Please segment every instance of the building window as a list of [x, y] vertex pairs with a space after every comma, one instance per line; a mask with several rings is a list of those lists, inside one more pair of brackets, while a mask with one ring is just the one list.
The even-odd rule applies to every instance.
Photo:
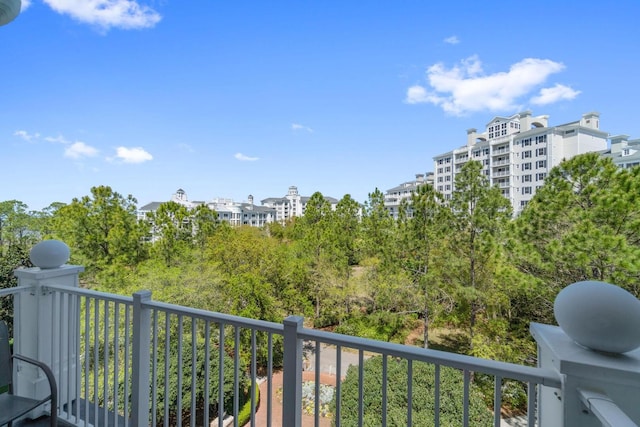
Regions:
[[546, 175], [546, 173], [540, 173], [536, 174], [536, 180], [539, 181], [543, 181], [545, 179]]
[[529, 175], [523, 175], [522, 179], [524, 183], [525, 182], [531, 182], [532, 180], [532, 175], [528, 174]]
[[522, 200], [521, 202], [520, 200], [520, 205], [521, 207], [525, 207], [528, 203], [528, 200]]
[[630, 149], [628, 148], [626, 148], [622, 150], [622, 154], [623, 156], [627, 156], [630, 155]]
[[546, 134], [544, 135], [536, 136], [535, 138], [535, 142], [536, 144], [541, 143], [546, 143], [547, 141], [547, 136]]
[[523, 139], [522, 141], [522, 145], [525, 146], [530, 146], [531, 144], [531, 138], [526, 138], [528, 139]]
[[527, 150], [522, 153], [522, 157], [525, 158], [531, 158], [532, 155], [531, 150]]
[[437, 171], [438, 174], [442, 174], [443, 172], [443, 168], [438, 168]]
[[443, 190], [443, 186], [441, 185], [438, 186], [438, 191], [442, 192]]
[[450, 171], [451, 173], [451, 168], [452, 167], [448, 166], [445, 168], [445, 172], [449, 173]]
[[522, 192], [524, 194], [532, 194], [532, 187], [528, 186], [527, 187], [523, 187]]
[[523, 166], [523, 170], [530, 170], [532, 169], [532, 165], [529, 161], [528, 163], [524, 163]]
[[450, 182], [451, 180], [451, 176], [449, 175], [447, 175], [445, 179], [445, 181]]
[[451, 186], [450, 185], [446, 185], [445, 188], [446, 191], [450, 191], [451, 190]]
[[546, 168], [547, 164], [546, 160], [540, 160], [536, 162], [536, 167], [539, 168]]
[[438, 182], [440, 182], [438, 183], [443, 182], [443, 177], [438, 177]]
[[547, 154], [547, 150], [546, 147], [542, 147], [544, 148], [538, 148], [536, 151], [536, 155], [539, 156], [543, 156]]

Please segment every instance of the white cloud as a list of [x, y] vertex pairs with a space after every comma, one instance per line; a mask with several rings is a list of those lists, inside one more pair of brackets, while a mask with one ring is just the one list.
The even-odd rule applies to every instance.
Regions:
[[49, 136], [44, 138], [46, 142], [51, 142], [65, 144], [70, 144], [71, 142], [69, 141], [61, 135], [60, 135], [56, 137], [51, 137]]
[[256, 161], [260, 159], [257, 157], [250, 157], [245, 155], [241, 153], [237, 153], [233, 156], [238, 160], [243, 161]]
[[141, 163], [152, 160], [153, 156], [141, 147], [137, 147], [129, 148], [120, 146], [116, 150], [116, 158], [126, 163]]
[[427, 77], [429, 88], [418, 85], [410, 87], [407, 91], [406, 103], [430, 103], [440, 107], [446, 112], [455, 115], [462, 115], [466, 113], [478, 111], [512, 111], [518, 108], [518, 100], [545, 82], [550, 75], [560, 72], [566, 68], [563, 64], [546, 59], [526, 58], [512, 65], [508, 71], [491, 74], [484, 74], [481, 61], [476, 55], [463, 60], [457, 65], [447, 69], [442, 63], [435, 64], [427, 69]]
[[147, 28], [155, 26], [161, 19], [160, 14], [156, 11], [148, 6], [142, 5], [136, 0], [42, 0], [55, 11], [61, 14], [68, 15], [80, 22], [97, 26], [105, 30], [112, 28], [133, 29]]
[[564, 85], [557, 84], [554, 86], [549, 88], [545, 88], [541, 89], [539, 94], [531, 99], [531, 103], [537, 105], [545, 105], [553, 103], [564, 100], [571, 100], [577, 97], [581, 92]]
[[24, 11], [29, 8], [31, 4], [31, 0], [22, 0], [21, 3], [21, 11]]
[[405, 100], [407, 103], [411, 104], [424, 103], [428, 102], [429, 95], [428, 97], [427, 91], [424, 87], [419, 85], [411, 86], [407, 91], [407, 96]]
[[40, 135], [39, 133], [29, 134], [27, 131], [23, 130], [16, 130], [13, 135], [19, 137], [24, 140], [28, 142], [30, 142], [35, 139], [39, 139]]
[[311, 133], [313, 132], [313, 129], [309, 127], [297, 123], [293, 123], [290, 128], [294, 131], [298, 131], [303, 130], [308, 132]]
[[444, 39], [443, 41], [448, 44], [459, 44], [460, 42], [459, 38], [457, 36], [453, 35]]
[[64, 156], [69, 158], [78, 159], [84, 157], [95, 157], [98, 153], [97, 149], [82, 142], [74, 142], [65, 149]]

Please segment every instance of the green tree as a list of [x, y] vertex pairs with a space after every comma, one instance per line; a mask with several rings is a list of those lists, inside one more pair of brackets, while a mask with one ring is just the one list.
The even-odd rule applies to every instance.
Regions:
[[[32, 267], [29, 257], [28, 251], [26, 249], [16, 245], [12, 245], [6, 250], [4, 254], [0, 254], [0, 289], [10, 288], [17, 285], [17, 279], [13, 274], [15, 269], [19, 267]], [[0, 297], [0, 320], [6, 321], [10, 329], [10, 336], [12, 336], [13, 316], [13, 297]]]
[[428, 348], [429, 342], [429, 332], [430, 310], [436, 306], [443, 288], [439, 282], [439, 273], [436, 267], [440, 249], [445, 238], [445, 232], [450, 221], [450, 212], [444, 205], [444, 198], [430, 185], [423, 185], [418, 187], [410, 199], [405, 199], [401, 205], [399, 220], [402, 239], [399, 252], [399, 258], [403, 268], [411, 279], [413, 299], [422, 315], [423, 325], [423, 340], [424, 348]]
[[212, 237], [220, 227], [223, 227], [229, 223], [220, 223], [217, 212], [203, 204], [197, 206], [191, 213], [192, 217], [193, 231], [195, 243], [201, 249], [205, 249], [208, 239]]
[[375, 258], [384, 264], [393, 263], [394, 258], [392, 249], [396, 238], [396, 231], [395, 222], [393, 218], [387, 210], [384, 203], [384, 195], [377, 187], [376, 190], [368, 195], [368, 200], [364, 205], [362, 221], [362, 239], [361, 250], [363, 258]]
[[315, 316], [316, 326], [326, 322], [331, 323], [335, 320], [331, 314], [323, 316], [323, 303], [327, 301], [336, 285], [337, 269], [345, 265], [337, 258], [336, 243], [332, 231], [332, 213], [330, 204], [320, 192], [316, 192], [311, 197], [307, 204], [304, 215], [294, 223], [295, 232], [300, 250], [299, 255], [305, 259], [310, 273], [310, 292], [315, 304]]
[[451, 252], [449, 279], [455, 284], [459, 286], [460, 296], [463, 300], [462, 307], [468, 309], [468, 327], [472, 350], [477, 317], [484, 308], [486, 297], [492, 290], [495, 283], [494, 268], [500, 255], [506, 226], [511, 217], [511, 206], [509, 200], [503, 197], [499, 188], [491, 185], [483, 172], [481, 163], [476, 161], [466, 162], [455, 178], [455, 188], [450, 202], [453, 228], [449, 239]]
[[124, 197], [107, 186], [91, 187], [91, 195], [73, 199], [71, 203], [61, 207], [55, 211], [51, 224], [53, 236], [65, 242], [71, 247], [71, 255], [74, 262], [85, 265], [88, 270], [97, 272], [114, 265], [127, 266], [133, 266], [143, 259], [145, 254], [142, 239], [147, 234], [145, 222], [138, 222], [136, 214], [136, 199], [131, 195]]
[[17, 246], [25, 248], [37, 241], [34, 231], [31, 227], [31, 217], [27, 211], [28, 206], [22, 202], [14, 200], [0, 202], [0, 252], [11, 246]]
[[185, 206], [172, 201], [160, 204], [156, 211], [148, 214], [148, 220], [152, 225], [153, 229], [152, 234], [155, 240], [153, 244], [154, 251], [168, 266], [172, 265], [178, 256], [183, 256], [188, 252], [192, 245], [193, 234], [192, 223], [189, 211]]
[[553, 321], [552, 305], [556, 295], [565, 285], [584, 280], [597, 280], [611, 282], [623, 287], [640, 297], [640, 168], [620, 169], [610, 159], [601, 157], [596, 153], [588, 153], [566, 160], [551, 170], [545, 182], [515, 222], [514, 260], [520, 270], [540, 280], [544, 285], [543, 300], [536, 305], [542, 308], [537, 314], [541, 321]]

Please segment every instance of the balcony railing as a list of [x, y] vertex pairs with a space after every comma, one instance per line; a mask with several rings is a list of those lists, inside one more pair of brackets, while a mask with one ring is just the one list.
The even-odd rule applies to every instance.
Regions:
[[[344, 415], [342, 404], [344, 394], [341, 381], [346, 365], [353, 364], [358, 374], [358, 419], [361, 426], [365, 415], [364, 360], [375, 355], [382, 355], [383, 371], [379, 380], [382, 404], [381, 425], [393, 425], [387, 418], [388, 365], [393, 360], [407, 361], [407, 424], [412, 425], [413, 410], [413, 367], [422, 363], [434, 366], [434, 401], [433, 424], [439, 427], [444, 397], [440, 390], [440, 373], [445, 369], [455, 370], [462, 379], [462, 415], [458, 425], [470, 426], [469, 402], [474, 376], [481, 374], [493, 378], [493, 426], [501, 426], [502, 389], [505, 381], [518, 381], [527, 391], [527, 424], [534, 427], [542, 402], [538, 398], [544, 390], [564, 390], [563, 376], [553, 369], [524, 366], [303, 328], [303, 318], [291, 316], [281, 324], [250, 319], [154, 301], [147, 290], [128, 297], [69, 286], [47, 278], [36, 283], [0, 291], [0, 297], [14, 299], [14, 324], [15, 348], [22, 352], [37, 349], [37, 357], [50, 363], [58, 381], [60, 414], [63, 420], [77, 426], [102, 425], [142, 426], [151, 425], [216, 425], [221, 427], [233, 417], [232, 425], [238, 425], [242, 407], [248, 408], [249, 425], [283, 426], [320, 425], [320, 392], [322, 363], [335, 367], [335, 423], [339, 426]], [[303, 371], [305, 367], [315, 384], [312, 416], [302, 414]], [[606, 422], [607, 412], [598, 401], [592, 407], [601, 409], [589, 417]], [[18, 377], [27, 375], [17, 386], [40, 382], [20, 370]], [[281, 391], [273, 380], [274, 374], [282, 371]], [[303, 366], [310, 348], [314, 356], [310, 366]], [[264, 395], [258, 395], [259, 380], [266, 383]], [[559, 411], [556, 425], [562, 425], [563, 414]], [[347, 362], [345, 354], [358, 355]], [[242, 396], [249, 396], [246, 403], [241, 401]]]

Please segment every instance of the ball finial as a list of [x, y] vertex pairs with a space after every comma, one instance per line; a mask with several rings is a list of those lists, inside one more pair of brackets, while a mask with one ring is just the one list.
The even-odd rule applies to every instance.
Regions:
[[554, 303], [554, 314], [560, 328], [577, 343], [590, 349], [610, 353], [624, 353], [640, 347], [640, 300], [621, 287], [600, 281], [580, 281], [567, 286], [558, 295]]
[[0, 26], [8, 24], [16, 18], [20, 12], [21, 8], [21, 0], [0, 0]]
[[30, 260], [34, 265], [43, 269], [48, 269], [57, 268], [66, 263], [69, 259], [70, 253], [70, 249], [64, 242], [57, 240], [45, 240], [35, 245], [30, 252]]

